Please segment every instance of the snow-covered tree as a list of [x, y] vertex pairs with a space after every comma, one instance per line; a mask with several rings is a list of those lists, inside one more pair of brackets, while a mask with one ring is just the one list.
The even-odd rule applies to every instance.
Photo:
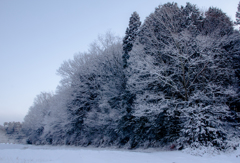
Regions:
[[125, 36], [123, 40], [123, 57], [122, 55], [123, 61], [123, 66], [125, 69], [128, 65], [127, 61], [129, 58], [129, 53], [132, 49], [134, 43], [136, 39], [138, 34], [138, 30], [141, 25], [140, 17], [139, 16], [137, 12], [133, 12], [133, 13], [130, 18], [128, 28], [126, 29]]
[[23, 124], [23, 131], [25, 135], [26, 135], [28, 139], [28, 143], [34, 143], [39, 144], [41, 143], [40, 136], [42, 135], [44, 128], [44, 123], [43, 123], [45, 118], [50, 112], [50, 104], [53, 97], [53, 95], [52, 93], [48, 93], [44, 92], [40, 94], [35, 98], [33, 106], [31, 106], [29, 110], [27, 115], [25, 116]]
[[236, 20], [235, 24], [238, 25], [240, 25], [240, 1], [237, 8], [236, 16], [235, 14]]
[[237, 123], [234, 110], [238, 110], [240, 105], [239, 73], [240, 69], [240, 35], [238, 31], [234, 31], [232, 22], [220, 9], [210, 8], [203, 14], [196, 6], [189, 3], [184, 7], [180, 7], [175, 3], [168, 3], [158, 7], [141, 25], [139, 16], [135, 11], [131, 17], [123, 41], [109, 32], [103, 36], [99, 36], [98, 40], [91, 44], [89, 51], [75, 55], [72, 60], [64, 61], [57, 73], [63, 78], [55, 94], [43, 93], [38, 96], [24, 119], [23, 130], [27, 137], [28, 143], [43, 144], [52, 144], [108, 146], [114, 145], [127, 148], [168, 146], [173, 143], [177, 148], [187, 147], [213, 146], [219, 150], [223, 150], [236, 146], [229, 141], [239, 134], [239, 130], [235, 127]]
[[131, 110], [131, 106], [135, 95], [130, 93], [130, 92], [126, 87], [128, 72], [127, 73], [126, 69], [129, 65], [128, 61], [130, 56], [129, 55], [129, 54], [131, 51], [134, 43], [138, 36], [139, 29], [141, 25], [140, 17], [139, 16], [137, 12], [133, 12], [133, 13], [130, 18], [128, 27], [127, 27], [123, 41], [122, 48], [123, 46], [123, 56], [122, 54], [124, 72], [123, 77], [123, 90], [121, 98], [122, 102], [122, 106], [127, 112], [128, 114]]
[[[85, 120], [85, 123], [87, 134], [93, 133], [95, 130], [94, 134], [88, 135], [84, 135], [88, 138], [93, 138], [92, 143], [96, 145], [109, 145], [109, 143], [113, 143], [113, 140], [116, 134], [114, 130], [119, 116], [121, 116], [122, 109], [120, 105], [121, 99], [121, 94], [123, 90], [122, 84], [123, 82], [123, 71], [121, 53], [122, 55], [122, 46], [120, 43], [120, 39], [116, 37], [109, 33], [100, 39], [100, 44], [93, 45], [91, 49], [102, 49], [98, 53], [97, 59], [94, 65], [93, 64], [94, 69], [94, 73], [98, 76], [96, 80], [99, 84], [98, 95], [98, 99], [97, 106], [89, 111]], [[97, 53], [94, 51], [89, 51], [92, 53]], [[107, 46], [101, 46], [105, 44]]]
[[[123, 76], [122, 55], [122, 46], [119, 38], [108, 32], [105, 36], [100, 36], [97, 41], [92, 44], [88, 53], [84, 54], [76, 55], [73, 60], [65, 61], [58, 71], [63, 77], [62, 83], [71, 87], [72, 91], [71, 95], [72, 101], [68, 103], [67, 110], [72, 126], [70, 130], [67, 142], [72, 143], [82, 144], [82, 145], [91, 143], [96, 145], [103, 140], [103, 134], [106, 136], [112, 132], [108, 132], [110, 130], [117, 120], [117, 117], [121, 115], [120, 98], [122, 90], [123, 81], [122, 76]], [[107, 144], [107, 139], [103, 142]], [[103, 133], [103, 129], [107, 131]]]
[[203, 93], [197, 93], [192, 97], [192, 100], [207, 101], [210, 103], [207, 105], [203, 102], [196, 103], [186, 107], [182, 111], [182, 115], [183, 119], [182, 128], [179, 136], [177, 140], [178, 146], [180, 147], [182, 146], [194, 148], [198, 148], [202, 146], [213, 147], [219, 150], [225, 150], [232, 149], [238, 146], [238, 142], [229, 142], [234, 138], [238, 137], [239, 132], [240, 131], [233, 127], [238, 123], [236, 123], [235, 116], [234, 112], [230, 111], [230, 107], [220, 102], [216, 103], [213, 103], [211, 98], [210, 98]]
[[50, 105], [50, 109], [49, 113], [44, 119], [42, 123], [44, 124], [44, 129], [42, 134], [40, 138], [42, 144], [52, 144], [56, 145], [63, 144], [67, 144], [66, 139], [68, 138], [68, 134], [71, 129], [72, 125], [70, 120], [69, 117], [70, 117], [67, 111], [67, 104], [71, 101], [73, 100], [71, 94], [72, 91], [70, 87], [61, 87], [60, 89], [59, 87], [52, 99]]
[[[236, 94], [234, 86], [237, 82], [233, 65], [233, 51], [225, 48], [231, 43], [233, 35], [233, 27], [229, 18], [219, 9], [211, 8], [204, 15], [193, 5], [187, 3], [186, 7], [179, 8], [176, 3], [168, 3], [158, 7], [145, 21], [140, 30], [138, 39], [136, 40], [130, 55], [128, 72], [132, 75], [129, 77], [127, 85], [131, 91], [137, 95], [134, 104], [133, 114], [140, 117], [146, 115], [155, 115], [160, 114], [164, 111], [163, 106], [168, 107], [166, 117], [170, 125], [166, 130], [175, 130], [170, 137], [178, 137], [181, 129], [180, 125], [181, 121], [178, 122], [178, 127], [176, 128], [175, 118], [180, 118], [183, 113], [183, 108], [190, 108], [196, 105], [203, 108], [212, 105], [216, 107], [219, 105], [224, 109], [229, 107], [222, 107], [228, 104], [229, 100], [236, 98]], [[199, 92], [208, 97], [209, 101], [202, 101], [200, 98], [194, 101], [192, 97]], [[219, 117], [214, 115], [214, 109], [212, 109], [213, 119], [217, 119]], [[221, 131], [227, 133], [228, 129]]]

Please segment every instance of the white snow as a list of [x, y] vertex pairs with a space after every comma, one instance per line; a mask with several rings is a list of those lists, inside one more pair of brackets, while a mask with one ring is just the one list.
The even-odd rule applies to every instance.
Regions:
[[239, 149], [230, 154], [224, 154], [212, 156], [206, 155], [202, 156], [195, 156], [179, 151], [156, 151], [156, 149], [148, 150], [125, 150], [121, 149], [97, 148], [89, 148], [65, 146], [38, 146], [15, 144], [0, 144], [0, 163], [240, 163], [240, 151]]

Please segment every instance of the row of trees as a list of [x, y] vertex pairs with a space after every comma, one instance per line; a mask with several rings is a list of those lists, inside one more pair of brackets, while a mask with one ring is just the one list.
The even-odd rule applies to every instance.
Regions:
[[34, 104], [30, 109], [24, 120], [23, 131], [26, 135], [28, 143], [41, 144], [65, 144], [86, 146], [90, 145], [99, 146], [112, 146], [132, 148], [143, 147], [164, 147], [175, 144], [178, 149], [186, 147], [197, 148], [201, 146], [212, 146], [219, 150], [223, 150], [235, 147], [234, 139], [239, 138], [238, 118], [234, 110], [239, 109], [239, 102], [240, 38], [239, 32], [234, 30], [233, 23], [220, 9], [210, 8], [204, 13], [199, 11], [197, 7], [189, 3], [184, 7], [180, 7], [175, 3], [167, 3], [156, 8], [154, 12], [147, 17], [145, 21], [141, 24], [139, 15], [135, 12], [131, 16], [123, 41], [109, 32], [104, 36], [100, 36], [90, 47], [89, 52], [77, 55], [71, 60], [65, 61], [57, 72], [63, 77], [55, 94], [49, 93], [42, 93], [36, 97]]

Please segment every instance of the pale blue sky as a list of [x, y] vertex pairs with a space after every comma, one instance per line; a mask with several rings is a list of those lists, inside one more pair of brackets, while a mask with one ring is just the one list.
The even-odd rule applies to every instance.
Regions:
[[[60, 77], [56, 75], [56, 71], [64, 60], [71, 59], [75, 53], [87, 51], [89, 44], [93, 42], [99, 34], [103, 34], [109, 30], [120, 36], [124, 35], [130, 17], [133, 11], [138, 11], [142, 21], [160, 4], [168, 3], [168, 0], [121, 0], [117, 1], [113, 0], [0, 0], [0, 125], [7, 121], [22, 121], [33, 101], [36, 95], [43, 91], [50, 92], [55, 90], [59, 82]], [[187, 1], [196, 4], [201, 9], [206, 9], [212, 5], [221, 9], [234, 20], [239, 0], [203, 0], [199, 1], [193, 0], [175, 0], [180, 5], [185, 5]]]

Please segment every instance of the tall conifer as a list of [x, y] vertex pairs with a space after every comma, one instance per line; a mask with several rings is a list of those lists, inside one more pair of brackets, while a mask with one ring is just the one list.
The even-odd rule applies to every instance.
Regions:
[[[240, 25], [240, 2], [239, 2], [238, 6], [237, 10], [238, 9], [235, 16], [236, 16], [236, 20], [235, 24], [238, 25]], [[240, 31], [240, 28], [239, 29]]]
[[127, 61], [129, 58], [129, 53], [132, 49], [134, 41], [135, 41], [137, 36], [138, 30], [141, 24], [140, 18], [137, 12], [133, 12], [133, 14], [131, 15], [128, 28], [126, 30], [125, 36], [123, 40], [123, 57], [122, 55], [123, 61], [123, 67], [126, 68], [127, 66]]

